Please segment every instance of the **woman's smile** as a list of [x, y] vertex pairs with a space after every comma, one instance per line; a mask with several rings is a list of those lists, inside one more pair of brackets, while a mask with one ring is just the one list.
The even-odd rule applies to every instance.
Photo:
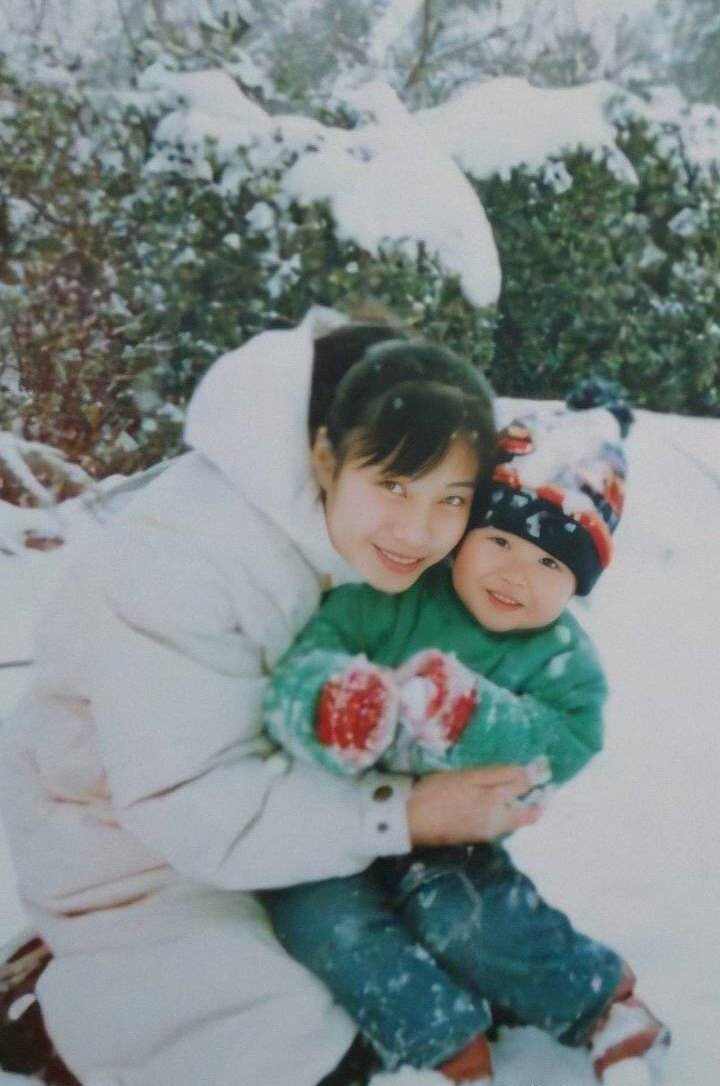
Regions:
[[461, 438], [452, 443], [440, 462], [419, 477], [389, 475], [383, 464], [368, 464], [348, 457], [339, 468], [335, 457], [322, 439], [317, 440], [313, 451], [315, 475], [324, 494], [325, 515], [330, 539], [336, 549], [366, 581], [379, 591], [393, 593], [404, 591], [430, 566], [445, 557], [460, 539], [466, 525], [478, 470], [478, 456], [473, 447]]
[[426, 556], [415, 557], [400, 554], [381, 547], [377, 544], [373, 544], [376, 552], [380, 559], [387, 568], [395, 572], [412, 572], [419, 568], [426, 560]]

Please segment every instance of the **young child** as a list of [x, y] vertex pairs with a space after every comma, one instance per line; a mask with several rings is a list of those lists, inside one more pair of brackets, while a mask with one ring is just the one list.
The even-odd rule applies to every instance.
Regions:
[[[565, 608], [573, 594], [586, 596], [611, 558], [613, 533], [622, 512], [625, 470], [622, 442], [632, 417], [623, 403], [575, 412], [562, 407], [515, 418], [499, 435], [500, 462], [487, 493], [479, 494], [452, 568], [437, 566], [405, 593], [391, 596], [358, 584], [333, 591], [275, 670], [265, 705], [269, 733], [289, 751], [337, 773], [357, 773], [374, 764], [411, 773], [547, 758], [552, 785], [569, 780], [601, 747], [605, 679], [590, 641]], [[386, 1067], [434, 1067], [452, 1081], [491, 1081], [491, 1054], [485, 1035], [495, 1019], [535, 1025], [568, 1045], [589, 1045], [597, 1077], [611, 1083], [647, 1071], [643, 1054], [669, 1040], [667, 1030], [633, 994], [634, 974], [614, 951], [575, 931], [562, 913], [546, 904], [497, 842], [485, 846], [434, 848], [379, 862], [360, 875], [271, 892], [264, 897], [278, 936], [291, 953], [322, 978], [356, 1021]], [[407, 500], [401, 485], [389, 477], [384, 483], [400, 503]]]

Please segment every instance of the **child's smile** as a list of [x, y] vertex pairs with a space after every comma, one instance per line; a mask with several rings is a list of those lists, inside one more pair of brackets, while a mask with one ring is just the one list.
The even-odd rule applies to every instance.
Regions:
[[507, 632], [523, 629], [538, 629], [548, 625], [559, 617], [576, 588], [575, 576], [568, 567], [540, 547], [521, 537], [493, 527], [481, 527], [469, 532], [458, 551], [453, 568], [453, 584], [458, 595], [466, 607], [485, 628], [497, 632]]
[[508, 609], [515, 610], [523, 606], [521, 603], [515, 599], [504, 595], [488, 588], [487, 593], [490, 601], [502, 610]]

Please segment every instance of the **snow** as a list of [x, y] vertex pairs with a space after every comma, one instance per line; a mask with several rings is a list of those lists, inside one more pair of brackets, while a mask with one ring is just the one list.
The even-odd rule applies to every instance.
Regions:
[[[303, 205], [326, 201], [335, 219], [338, 236], [376, 255], [393, 245], [414, 260], [421, 249], [437, 257], [443, 272], [457, 275], [466, 298], [474, 305], [494, 304], [500, 291], [500, 269], [493, 235], [478, 196], [465, 175], [482, 180], [496, 173], [505, 177], [517, 166], [543, 170], [546, 180], [562, 193], [573, 183], [568, 168], [552, 159], [579, 148], [603, 159], [614, 174], [629, 183], [637, 182], [633, 167], [617, 145], [612, 113], [646, 118], [671, 141], [670, 131], [679, 130], [688, 160], [702, 168], [720, 157], [720, 110], [712, 106], [687, 103], [678, 92], [659, 87], [648, 103], [605, 80], [567, 88], [534, 87], [522, 78], [503, 77], [465, 86], [454, 98], [438, 106], [411, 114], [388, 84], [375, 79], [343, 91], [342, 99], [359, 117], [354, 130], [335, 128], [301, 116], [273, 115], [247, 97], [226, 71], [212, 70], [175, 74], [155, 63], [141, 77], [142, 94], [166, 110], [155, 130], [156, 152], [145, 168], [150, 172], [182, 170], [212, 183], [213, 169], [205, 154], [208, 140], [223, 167], [218, 183], [220, 191], [233, 191], [239, 183], [268, 171], [277, 177], [276, 205], [283, 210], [291, 199]], [[392, 4], [387, 10], [388, 19], [404, 18], [412, 5]], [[651, 263], [659, 254], [649, 249], [646, 260]], [[690, 228], [682, 219], [680, 229]]]
[[463, 170], [478, 178], [484, 178], [496, 173], [506, 178], [513, 168], [522, 165], [535, 169], [542, 167], [548, 159], [569, 150], [579, 148], [608, 155], [610, 163], [619, 174], [629, 180], [636, 179], [632, 166], [615, 144], [616, 131], [606, 114], [607, 106], [621, 90], [615, 84], [600, 81], [569, 88], [545, 88], [533, 86], [522, 78], [502, 77], [465, 87], [455, 98], [439, 106], [413, 114], [435, 144], [458, 162]]
[[153, 64], [143, 72], [138, 82], [139, 88], [146, 91], [164, 93], [169, 103], [180, 101], [192, 106], [196, 110], [211, 116], [218, 115], [238, 124], [253, 127], [267, 123], [264, 111], [248, 99], [231, 76], [220, 69], [180, 73], [168, 71], [159, 64]]
[[[154, 136], [159, 149], [147, 168], [156, 171], [175, 168], [174, 152], [178, 147], [190, 154], [196, 171], [203, 177], [205, 139], [211, 139], [227, 167], [218, 185], [230, 190], [251, 171], [281, 167], [291, 151], [298, 158], [280, 177], [281, 196], [305, 204], [328, 201], [341, 238], [352, 240], [374, 255], [390, 243], [415, 258], [421, 244], [429, 254], [436, 255], [444, 272], [457, 275], [470, 303], [480, 306], [495, 303], [500, 291], [500, 268], [493, 236], [480, 201], [464, 174], [446, 154], [437, 150], [425, 131], [415, 122], [390, 87], [376, 82], [352, 92], [353, 105], [376, 118], [351, 131], [330, 127], [300, 117], [272, 116], [250, 101], [223, 71], [210, 71], [179, 75], [153, 67], [144, 77], [143, 88], [166, 103], [172, 100], [177, 106], [160, 120]], [[247, 152], [248, 164], [232, 156], [238, 148]]]
[[685, 153], [689, 162], [700, 167], [719, 164], [720, 160], [720, 108], [712, 104], [688, 102], [675, 86], [657, 86], [652, 88], [650, 101], [642, 106], [639, 112], [662, 129], [668, 126], [677, 126], [682, 136]]
[[[638, 993], [673, 1031], [666, 1086], [706, 1086], [715, 1080], [714, 1040], [720, 1004], [720, 959], [717, 948], [717, 902], [720, 898], [716, 803], [720, 764], [717, 736], [720, 674], [717, 664], [717, 623], [720, 610], [716, 557], [720, 536], [720, 421], [661, 415], [640, 411], [628, 441], [630, 471], [627, 509], [617, 534], [617, 557], [587, 602], [577, 604], [578, 615], [597, 642], [608, 672], [611, 690], [605, 750], [579, 778], [557, 792], [540, 823], [516, 835], [511, 846], [515, 860], [537, 883], [542, 894], [568, 912], [580, 928], [618, 948], [639, 975]], [[31, 626], [52, 581], [61, 568], [62, 551], [0, 557], [0, 662], [31, 656]], [[494, 1047], [497, 1086], [592, 1086], [595, 1082], [586, 1054], [560, 1046], [534, 1028], [505, 1031]], [[4, 840], [0, 836], [0, 939], [12, 937], [25, 924]], [[0, 717], [7, 713], [29, 678], [30, 668], [0, 668]], [[425, 1086], [420, 1076], [406, 1072], [376, 1080], [375, 1086]], [[0, 1076], [1, 1086], [17, 1082], [13, 1076]]]
[[649, 1069], [645, 1060], [632, 1059], [610, 1068], [604, 1076], [604, 1086], [652, 1086], [652, 1081], [649, 1075]]
[[501, 275], [492, 233], [474, 188], [447, 157], [437, 154], [430, 142], [408, 125], [402, 130], [372, 126], [331, 141], [320, 152], [302, 157], [285, 175], [285, 189], [294, 200], [306, 204], [329, 199], [341, 238], [355, 241], [365, 250], [376, 255], [387, 240], [402, 244], [412, 259], [418, 252], [418, 242], [422, 242], [430, 253], [436, 253], [446, 271], [459, 275], [464, 293], [470, 302], [481, 307], [498, 299]]
[[641, 1032], [653, 1024], [649, 1019], [646, 1011], [638, 1005], [615, 1004], [610, 1010], [609, 1019], [593, 1039], [592, 1050], [592, 1057], [596, 1059], [606, 1054], [610, 1049], [624, 1041], [629, 1037]]
[[384, 64], [387, 58], [388, 51], [399, 38], [418, 13], [421, 6], [421, 0], [390, 0], [379, 18], [374, 22], [367, 50], [368, 61], [380, 67]]
[[[561, 193], [572, 185], [572, 176], [557, 157], [580, 148], [604, 160], [615, 175], [631, 184], [637, 181], [633, 166], [617, 145], [614, 118], [635, 116], [647, 119], [659, 132], [670, 153], [680, 132], [686, 159], [702, 169], [720, 160], [720, 108], [688, 102], [673, 88], [657, 87], [648, 102], [605, 80], [567, 88], [535, 87], [522, 78], [506, 76], [464, 86], [455, 97], [438, 106], [410, 113], [390, 85], [377, 78], [337, 91], [336, 97], [358, 117], [355, 129], [336, 128], [301, 116], [274, 115], [249, 98], [226, 71], [215, 69], [185, 73], [170, 72], [155, 62], [139, 79], [141, 101], [165, 111], [154, 130], [155, 151], [145, 168], [150, 173], [179, 171], [217, 185], [221, 192], [233, 192], [241, 183], [267, 175], [277, 209], [285, 210], [291, 200], [304, 205], [327, 202], [340, 238], [352, 241], [373, 255], [395, 246], [413, 260], [421, 250], [435, 256], [444, 272], [457, 275], [466, 298], [474, 305], [494, 304], [500, 291], [500, 270], [494, 239], [481, 202], [466, 175], [480, 180], [496, 173], [506, 178], [516, 166], [542, 171], [546, 181]], [[376, 27], [371, 49], [383, 53], [418, 5], [393, 1]], [[222, 169], [215, 183], [216, 163], [207, 159], [208, 140]], [[651, 263], [663, 255], [649, 247], [645, 261]]]

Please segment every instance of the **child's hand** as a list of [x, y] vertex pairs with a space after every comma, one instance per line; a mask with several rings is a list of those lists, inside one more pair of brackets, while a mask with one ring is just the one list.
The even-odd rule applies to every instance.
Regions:
[[348, 762], [358, 769], [365, 768], [375, 763], [392, 741], [397, 721], [398, 693], [394, 674], [391, 670], [377, 666], [360, 657], [337, 676], [329, 680], [322, 689], [317, 705], [315, 717], [316, 735], [319, 741], [334, 750], [342, 761]]
[[474, 674], [459, 662], [454, 654], [446, 654], [432, 649], [419, 652], [397, 671], [397, 679], [400, 690], [399, 716], [402, 724], [417, 743], [436, 753], [444, 753], [460, 736], [469, 722], [476, 704], [476, 682]]

